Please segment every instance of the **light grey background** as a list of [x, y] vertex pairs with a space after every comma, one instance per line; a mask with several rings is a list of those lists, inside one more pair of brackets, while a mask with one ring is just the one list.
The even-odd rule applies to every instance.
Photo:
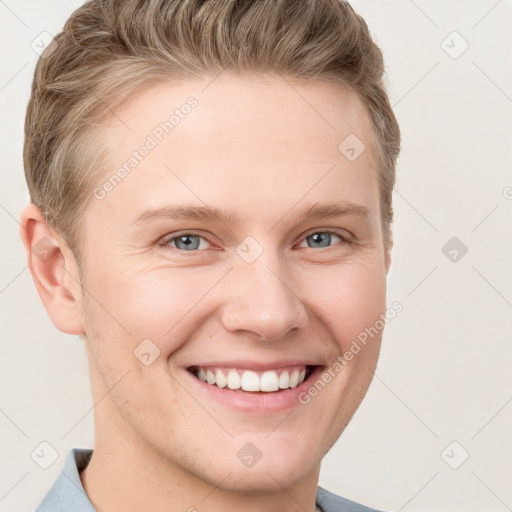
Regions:
[[[319, 484], [351, 499], [389, 511], [512, 511], [512, 338], [512, 35], [512, 2], [508, 0], [359, 0], [351, 2], [366, 20], [385, 54], [390, 95], [403, 132], [403, 149], [398, 168], [398, 182], [395, 195], [395, 243], [388, 295], [389, 304], [399, 300], [405, 308], [385, 329], [381, 359], [368, 395], [340, 440], [324, 461]], [[18, 215], [28, 199], [22, 166], [23, 121], [37, 55], [30, 45], [43, 31], [56, 35], [71, 12], [83, 2], [77, 0], [29, 1], [0, 0], [0, 117], [2, 152], [0, 198], [0, 224], [2, 243], [0, 275], [1, 354], [0, 419], [1, 438], [0, 511], [33, 510], [56, 477], [70, 447], [93, 447], [93, 414], [85, 353], [79, 338], [62, 334], [52, 326], [33, 285], [19, 234]], [[30, 456], [43, 440], [49, 442], [59, 453], [57, 460], [45, 471]], [[463, 257], [449, 246], [445, 256], [442, 247], [455, 236], [469, 249]]]

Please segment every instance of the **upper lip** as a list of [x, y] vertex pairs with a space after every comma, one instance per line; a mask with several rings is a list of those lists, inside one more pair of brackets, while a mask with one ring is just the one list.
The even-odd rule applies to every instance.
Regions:
[[246, 360], [227, 360], [212, 362], [212, 361], [196, 363], [192, 365], [187, 366], [187, 368], [202, 367], [232, 368], [250, 370], [261, 371], [278, 369], [293, 366], [320, 366], [320, 363], [310, 360], [288, 359], [286, 360], [279, 360], [263, 362], [264, 361]]

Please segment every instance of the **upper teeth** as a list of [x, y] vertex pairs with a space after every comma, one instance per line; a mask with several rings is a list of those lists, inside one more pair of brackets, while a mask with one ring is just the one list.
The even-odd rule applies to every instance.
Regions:
[[271, 370], [262, 372], [258, 372], [250, 370], [207, 368], [199, 367], [197, 373], [197, 377], [202, 381], [220, 388], [227, 387], [232, 390], [241, 389], [245, 391], [256, 392], [260, 391], [267, 392], [276, 391], [280, 389], [295, 388], [305, 380], [306, 369], [303, 365], [286, 370]]

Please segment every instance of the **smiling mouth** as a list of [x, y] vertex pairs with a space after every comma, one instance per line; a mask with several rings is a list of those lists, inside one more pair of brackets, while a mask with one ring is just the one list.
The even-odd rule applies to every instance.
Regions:
[[205, 383], [222, 389], [255, 393], [274, 393], [299, 386], [308, 378], [316, 367], [311, 365], [298, 365], [280, 369], [261, 371], [255, 371], [247, 369], [193, 366], [186, 369], [196, 377], [196, 378]]

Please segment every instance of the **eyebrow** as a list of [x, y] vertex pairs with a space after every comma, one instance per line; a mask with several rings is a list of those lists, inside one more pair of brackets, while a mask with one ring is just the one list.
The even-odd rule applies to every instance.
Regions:
[[[234, 212], [224, 211], [216, 207], [185, 205], [166, 205], [164, 206], [151, 208], [142, 212], [132, 221], [131, 225], [139, 225], [162, 218], [177, 219], [211, 221], [216, 221], [227, 224], [236, 224], [240, 222], [240, 218]], [[349, 202], [343, 202], [341, 203], [326, 203], [320, 204], [316, 203], [298, 211], [295, 215], [302, 222], [319, 219], [346, 216], [357, 216], [368, 217], [369, 213], [369, 209], [365, 206]], [[280, 221], [292, 211], [288, 210], [276, 223]]]

